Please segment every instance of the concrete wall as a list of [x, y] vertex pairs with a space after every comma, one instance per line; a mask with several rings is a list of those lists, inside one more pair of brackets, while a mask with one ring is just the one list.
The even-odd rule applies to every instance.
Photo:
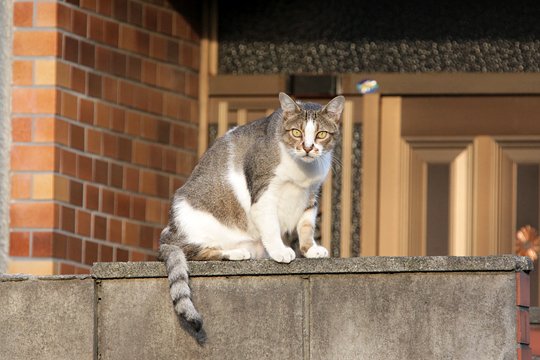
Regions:
[[3, 277], [0, 283], [0, 303], [9, 304], [0, 314], [0, 353], [9, 355], [9, 359], [30, 358], [39, 354], [40, 358], [115, 359], [449, 359], [507, 359], [530, 358], [528, 346], [528, 272], [533, 266], [526, 258], [505, 256], [501, 257], [362, 258], [315, 260], [301, 259], [287, 265], [266, 261], [191, 263], [192, 283], [194, 301], [205, 320], [206, 343], [202, 346], [182, 328], [175, 315], [169, 298], [167, 281], [162, 263], [99, 263], [94, 265], [92, 277], [59, 277], [36, 278], [21, 276]]

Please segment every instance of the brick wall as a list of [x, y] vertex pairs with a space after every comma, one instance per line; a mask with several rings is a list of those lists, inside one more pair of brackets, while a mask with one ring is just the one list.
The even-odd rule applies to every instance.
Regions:
[[185, 179], [196, 162], [197, 132], [197, 106], [199, 49], [196, 5], [178, 4], [182, 11], [176, 11], [164, 0], [59, 0], [55, 1], [15, 1], [14, 6], [12, 125], [11, 182], [10, 271], [32, 273], [86, 273], [94, 261], [137, 261], [154, 259], [160, 230], [166, 221], [170, 195]]

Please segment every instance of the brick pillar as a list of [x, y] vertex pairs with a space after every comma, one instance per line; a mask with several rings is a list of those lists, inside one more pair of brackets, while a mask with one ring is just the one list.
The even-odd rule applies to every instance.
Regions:
[[529, 318], [530, 296], [530, 282], [529, 273], [521, 271], [516, 273], [516, 295], [517, 317], [517, 348], [518, 360], [532, 360], [532, 354], [529, 346], [530, 342], [530, 325]]
[[138, 261], [155, 259], [159, 232], [166, 221], [170, 194], [185, 181], [196, 161], [197, 133], [198, 54], [199, 44], [197, 28], [198, 10], [187, 5], [180, 13], [171, 8], [167, 1], [113, 0], [15, 1], [14, 8], [11, 171], [12, 175], [10, 242], [10, 271], [42, 274], [55, 273], [86, 273], [94, 261]]

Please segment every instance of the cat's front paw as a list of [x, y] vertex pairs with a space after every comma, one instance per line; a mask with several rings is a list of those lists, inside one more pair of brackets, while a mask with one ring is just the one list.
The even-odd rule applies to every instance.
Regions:
[[307, 258], [324, 258], [329, 256], [327, 249], [322, 246], [316, 245], [311, 246], [305, 254], [306, 259]]
[[289, 263], [293, 260], [295, 259], [295, 251], [288, 247], [284, 247], [280, 249], [269, 253], [270, 256], [274, 261], [282, 263]]

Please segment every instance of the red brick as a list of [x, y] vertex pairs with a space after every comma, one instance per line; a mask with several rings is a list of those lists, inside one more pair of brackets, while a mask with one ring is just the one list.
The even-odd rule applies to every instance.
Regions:
[[78, 111], [78, 99], [76, 96], [66, 92], [62, 92], [61, 95], [61, 114], [66, 117], [75, 120], [77, 119]]
[[123, 187], [123, 178], [124, 174], [123, 166], [121, 165], [116, 164], [112, 163], [111, 168], [110, 185], [113, 187], [120, 189]]
[[78, 125], [72, 124], [70, 126], [70, 147], [83, 151], [84, 151], [84, 128]]
[[115, 0], [113, 6], [113, 17], [119, 21], [123, 22], [127, 21], [128, 17], [128, 4], [127, 0]]
[[15, 117], [12, 121], [12, 140], [15, 142], [30, 142], [32, 139], [32, 119], [25, 117]]
[[53, 233], [49, 232], [34, 232], [32, 236], [32, 257], [51, 257], [53, 254]]
[[79, 117], [78, 117], [80, 121], [89, 124], [93, 124], [94, 118], [94, 101], [85, 99], [80, 97], [79, 102]]
[[80, 7], [86, 9], [93, 10], [91, 11], [96, 11], [97, 9], [97, 1], [95, 0], [80, 0]]
[[58, 27], [65, 30], [69, 32], [71, 31], [71, 8], [68, 7], [61, 3], [57, 3], [58, 7], [57, 19]]
[[124, 109], [118, 108], [114, 107], [116, 108], [112, 108], [111, 113], [111, 121], [110, 125], [112, 130], [118, 132], [124, 132], [125, 126], [125, 113]]
[[61, 262], [63, 263], [60, 263], [60, 274], [68, 275], [75, 274], [75, 268], [73, 265], [65, 263]]
[[33, 20], [33, 4], [28, 2], [17, 2], [12, 6], [14, 6], [13, 11], [13, 22], [14, 26], [19, 27], [31, 27]]
[[516, 305], [521, 306], [530, 307], [530, 277], [528, 273], [522, 272], [516, 272]]
[[73, 66], [72, 68], [71, 66], [71, 83], [70, 88], [73, 90], [78, 92], [82, 94], [86, 93], [86, 71], [83, 70]]
[[80, 182], [71, 179], [70, 184], [70, 204], [78, 206], [82, 206], [83, 202], [83, 184]]
[[78, 63], [79, 61], [79, 41], [76, 39], [69, 36], [64, 36], [64, 40], [63, 59], [74, 63]]
[[103, 245], [105, 244], [100, 244], [100, 257], [99, 261], [104, 262], [112, 262], [113, 260], [113, 249], [111, 246]]
[[106, 240], [107, 234], [107, 219], [104, 217], [96, 215], [94, 215], [93, 224], [93, 237], [97, 239], [99, 239]]
[[12, 199], [28, 199], [31, 197], [32, 187], [31, 189], [32, 183], [32, 175], [23, 173], [19, 174], [15, 173], [16, 174], [12, 174], [11, 181], [11, 195]]
[[72, 10], [72, 31], [76, 34], [83, 37], [86, 37], [87, 31], [87, 16], [84, 12], [75, 10]]
[[158, 30], [163, 33], [170, 35], [172, 34], [172, 13], [168, 10], [163, 10], [159, 12], [158, 19]]
[[102, 86], [103, 98], [108, 101], [115, 103], [117, 103], [118, 99], [118, 81], [115, 79], [108, 77], [104, 76], [102, 82]]
[[89, 67], [93, 68], [95, 65], [95, 46], [91, 43], [83, 41], [81, 41], [80, 44], [80, 64]]
[[61, 40], [60, 36], [57, 32], [49, 31], [18, 31], [14, 33], [13, 50], [13, 54], [16, 56], [55, 56], [59, 54], [59, 50], [61, 47]]
[[517, 311], [517, 342], [523, 344], [530, 344], [530, 337], [529, 332], [530, 328], [529, 319], [529, 313], [528, 309], [518, 308]]
[[151, 61], [143, 61], [142, 68], [142, 81], [148, 84], [155, 85], [156, 85], [157, 81], [157, 65], [155, 62]]
[[69, 232], [74, 233], [75, 229], [75, 211], [74, 209], [70, 207], [62, 206], [61, 209], [61, 228], [64, 230]]
[[33, 137], [35, 142], [55, 142], [55, 135], [56, 131], [55, 126], [56, 120], [53, 118], [47, 117], [45, 118], [36, 118], [34, 124], [34, 135]]
[[138, 224], [127, 221], [124, 221], [124, 231], [122, 241], [123, 244], [138, 246], [140, 239], [140, 227]]
[[108, 226], [108, 235], [107, 240], [113, 242], [120, 243], [122, 240], [122, 236], [123, 230], [122, 221], [110, 218], [109, 217]]
[[111, 107], [103, 103], [97, 101], [96, 106], [95, 117], [94, 121], [95, 125], [96, 125], [103, 128], [110, 128], [111, 108]]
[[53, 255], [55, 258], [66, 259], [67, 257], [67, 243], [68, 241], [67, 236], [55, 232], [54, 234], [53, 232]]
[[82, 240], [78, 238], [74, 237], [68, 237], [67, 240], [67, 259], [72, 260], [77, 262], [81, 262], [82, 258]]
[[91, 153], [98, 154], [98, 155], [102, 153], [101, 151], [102, 137], [102, 133], [93, 129], [87, 128], [86, 131], [86, 151]]
[[55, 119], [55, 124], [54, 128], [55, 134], [54, 133], [55, 139], [55, 141], [60, 144], [68, 146], [69, 142], [69, 125], [68, 123], [64, 121], [59, 119]]
[[106, 189], [102, 189], [101, 194], [101, 208], [100, 210], [105, 213], [112, 214], [110, 215], [114, 214], [115, 204], [114, 196], [114, 192]]
[[97, 0], [97, 11], [101, 14], [108, 16], [111, 16], [112, 14], [112, 8], [113, 2], [110, 0]]
[[89, 24], [89, 38], [95, 41], [102, 42], [103, 40], [104, 34], [103, 30], [104, 26], [104, 21], [100, 18], [93, 16], [89, 16], [88, 20]]
[[140, 246], [141, 246], [148, 249], [153, 249], [154, 245], [154, 235], [153, 228], [149, 226], [141, 226], [140, 241]]
[[531, 349], [527, 346], [521, 345], [517, 350], [517, 359], [520, 360], [532, 360], [532, 354]]
[[88, 265], [92, 265], [93, 263], [98, 261], [98, 244], [94, 242], [89, 241], [85, 241], [85, 256], [84, 263]]
[[116, 250], [116, 254], [115, 261], [118, 261], [125, 262], [129, 261], [129, 253], [128, 251], [123, 249], [117, 248]]
[[10, 232], [10, 239], [9, 256], [29, 256], [30, 233], [26, 232]]
[[132, 198], [131, 207], [132, 205], [131, 213], [131, 217], [136, 220], [145, 221], [146, 215], [146, 199], [143, 197], [138, 197], [136, 196]]
[[101, 98], [102, 94], [102, 76], [95, 73], [89, 73], [88, 76], [88, 96], [96, 98]]
[[124, 172], [124, 179], [125, 189], [130, 191], [137, 192], [139, 188], [139, 170], [135, 168], [127, 168], [127, 166]]
[[55, 27], [58, 25], [60, 12], [57, 3], [37, 3], [36, 20], [35, 25], [38, 27]]
[[112, 51], [106, 48], [101, 47], [97, 45], [95, 52], [96, 52], [95, 56], [96, 70], [104, 71], [105, 72], [110, 73], [112, 70]]
[[129, 23], [140, 26], [142, 26], [142, 17], [143, 19], [142, 5], [134, 2], [129, 2], [128, 15]]
[[119, 24], [115, 22], [109, 21], [105, 21], [104, 24], [104, 42], [111, 46], [116, 47], [118, 47], [119, 33]]
[[111, 158], [116, 159], [118, 155], [118, 136], [106, 133], [104, 133], [103, 136], [103, 152], [104, 156]]
[[140, 252], [134, 251], [130, 251], [130, 261], [136, 262], [141, 261], [145, 261], [145, 254]]
[[126, 73], [126, 61], [127, 57], [123, 54], [118, 52], [113, 52], [112, 55], [112, 64], [111, 69], [113, 74], [119, 76], [124, 77]]
[[41, 171], [54, 170], [55, 158], [54, 147], [49, 145], [27, 146], [13, 145], [11, 152], [11, 170], [15, 171], [22, 170], [28, 170]]
[[15, 85], [32, 85], [33, 81], [33, 62], [31, 61], [16, 60], [12, 62], [12, 83]]
[[67, 175], [76, 176], [77, 171], [76, 162], [76, 154], [71, 151], [65, 150], [60, 150], [60, 165], [61, 173]]
[[96, 159], [94, 161], [94, 176], [93, 180], [96, 182], [106, 185], [108, 184], [108, 166], [107, 162]]
[[536, 324], [531, 324], [530, 329], [530, 347], [534, 355], [540, 355], [540, 326]]
[[10, 209], [10, 214], [11, 228], [50, 228], [54, 226], [54, 204], [49, 202], [40, 202], [38, 203], [12, 203]]
[[14, 88], [12, 91], [12, 109], [13, 113], [44, 113], [53, 114], [57, 113], [58, 99], [58, 94], [55, 89], [43, 88]]
[[88, 237], [91, 236], [91, 214], [88, 212], [81, 210], [77, 210], [77, 223], [76, 230], [77, 234]]
[[158, 9], [152, 6], [146, 6], [144, 7], [143, 16], [143, 23], [145, 28], [151, 31], [156, 31], [158, 27]]
[[115, 196], [115, 215], [123, 217], [129, 217], [130, 213], [131, 202], [131, 198], [129, 195], [121, 193], [116, 193]]
[[85, 207], [90, 210], [98, 210], [99, 208], [99, 190], [97, 187], [87, 184], [85, 186]]

